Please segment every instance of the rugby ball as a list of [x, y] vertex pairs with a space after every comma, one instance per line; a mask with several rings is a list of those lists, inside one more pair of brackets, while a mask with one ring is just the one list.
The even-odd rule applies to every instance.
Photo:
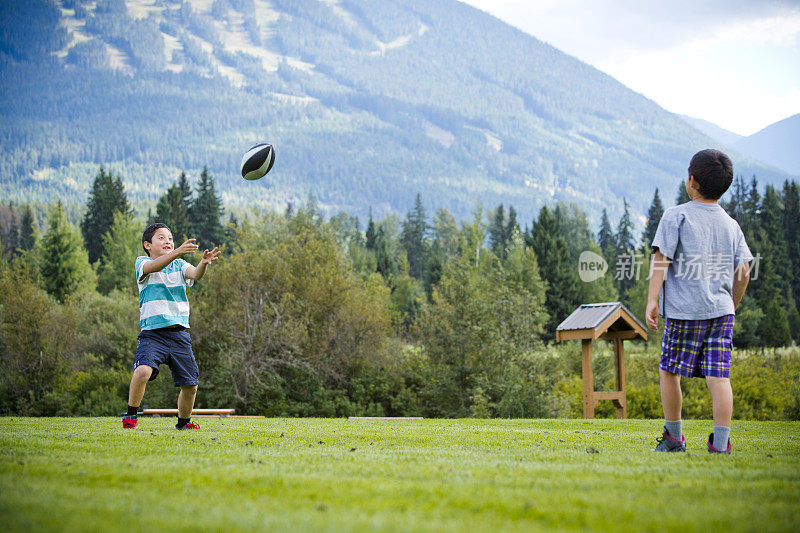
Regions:
[[240, 170], [243, 178], [249, 180], [256, 180], [261, 178], [269, 172], [273, 165], [275, 156], [272, 145], [264, 143], [260, 143], [249, 149], [242, 157]]

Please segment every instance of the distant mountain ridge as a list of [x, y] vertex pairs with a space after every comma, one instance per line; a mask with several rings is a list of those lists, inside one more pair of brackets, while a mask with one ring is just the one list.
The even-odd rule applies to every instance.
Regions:
[[796, 114], [771, 125], [751, 135], [736, 142], [733, 147], [753, 158], [790, 173], [795, 176], [800, 176], [800, 114]]
[[718, 142], [734, 149], [752, 159], [773, 167], [794, 176], [800, 176], [800, 119], [800, 113], [766, 127], [750, 136], [743, 136], [724, 129], [708, 121], [684, 115], [678, 115], [689, 124]]
[[[596, 222], [603, 207], [614, 217], [621, 212], [623, 197], [645, 211], [656, 186], [670, 198], [692, 153], [720, 144], [607, 75], [478, 10], [453, 0], [62, 0], [13, 0], [0, 4], [0, 70], [3, 80], [0, 90], [0, 197], [14, 200], [83, 202], [99, 163], [121, 174], [136, 206], [149, 206], [184, 169], [195, 174], [207, 164], [226, 204], [279, 209], [313, 196], [323, 209], [360, 215], [407, 211], [419, 191], [430, 208], [445, 207], [463, 218], [480, 202], [487, 207], [511, 203], [526, 221], [543, 205], [555, 201], [578, 202]], [[276, 146], [276, 164], [267, 178], [251, 184], [236, 175], [240, 154], [260, 139]], [[788, 175], [733, 153], [736, 170], [771, 184], [780, 182]]]
[[744, 138], [743, 136], [727, 130], [709, 121], [685, 115], [678, 115], [689, 124], [706, 135], [720, 143], [729, 146], [734, 146], [735, 143]]

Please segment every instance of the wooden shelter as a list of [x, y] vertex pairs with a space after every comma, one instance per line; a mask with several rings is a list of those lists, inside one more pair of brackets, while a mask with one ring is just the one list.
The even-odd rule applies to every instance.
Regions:
[[[627, 418], [626, 388], [625, 381], [624, 340], [640, 339], [647, 341], [647, 332], [645, 327], [620, 301], [581, 305], [556, 328], [556, 342], [581, 339], [582, 343], [583, 416], [585, 418], [594, 418], [595, 408], [599, 400], [611, 400], [615, 405], [617, 418]], [[610, 391], [594, 391], [592, 364], [592, 342], [599, 339], [607, 341], [613, 345], [615, 358], [616, 390]]]

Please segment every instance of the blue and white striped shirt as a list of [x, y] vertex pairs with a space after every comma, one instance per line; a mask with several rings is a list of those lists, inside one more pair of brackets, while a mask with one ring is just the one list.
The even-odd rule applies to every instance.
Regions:
[[146, 262], [154, 260], [147, 256], [138, 256], [135, 262], [135, 267], [139, 292], [140, 330], [149, 330], [178, 325], [188, 328], [189, 306], [185, 287], [193, 285], [194, 280], [185, 277], [186, 271], [191, 265], [180, 258], [174, 260], [162, 270], [148, 274], [143, 274], [143, 267]]

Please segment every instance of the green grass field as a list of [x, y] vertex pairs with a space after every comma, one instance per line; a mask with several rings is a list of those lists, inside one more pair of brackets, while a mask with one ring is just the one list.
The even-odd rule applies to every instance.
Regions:
[[329, 419], [198, 419], [202, 430], [175, 432], [173, 418], [143, 418], [137, 431], [123, 430], [118, 418], [13, 418], [0, 418], [0, 519], [3, 531], [253, 531], [451, 531], [546, 530], [655, 531], [800, 531], [800, 423], [735, 421], [732, 456], [709, 455], [704, 448], [711, 422], [694, 420], [684, 423], [690, 451], [685, 454], [650, 453], [660, 429], [660, 421], [624, 420], [357, 420]]

